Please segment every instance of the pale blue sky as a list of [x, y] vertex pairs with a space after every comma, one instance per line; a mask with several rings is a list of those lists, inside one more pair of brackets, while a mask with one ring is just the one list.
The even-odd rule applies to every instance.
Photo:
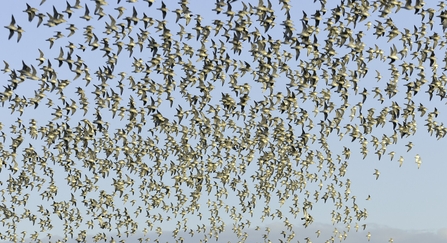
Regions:
[[[366, 230], [356, 233], [352, 227], [346, 242], [367, 242], [366, 233], [372, 232], [371, 242], [387, 242], [389, 238], [394, 238], [394, 242], [445, 242], [447, 238], [447, 195], [444, 189], [447, 184], [447, 143], [445, 138], [439, 140], [427, 134], [424, 120], [417, 117], [417, 135], [401, 139], [397, 144], [388, 146], [387, 153], [393, 150], [397, 154], [392, 162], [387, 154], [379, 161], [372, 148], [364, 161], [359, 151], [359, 143], [351, 143], [347, 134], [342, 142], [333, 134], [327, 138], [334, 155], [342, 151], [343, 146], [350, 147], [352, 152], [345, 179], [351, 179], [351, 195], [356, 195], [359, 207], [368, 209], [368, 218], [360, 223], [368, 225]], [[16, 44], [16, 34], [8, 41], [9, 32], [5, 27], [0, 30], [0, 42], [2, 47], [0, 59], [7, 61], [12, 69], [20, 70], [22, 61], [37, 68], [39, 54], [38, 47], [42, 50], [58, 73], [58, 79], [73, 79], [74, 75], [65, 63], [58, 69], [58, 62], [54, 58], [58, 56], [60, 47], [65, 48], [69, 41], [77, 45], [84, 42], [82, 34], [86, 25], [91, 25], [101, 41], [105, 23], [110, 21], [108, 16], [96, 21], [94, 1], [85, 1], [93, 18], [89, 23], [78, 17], [84, 14], [84, 9], [77, 10], [71, 18], [65, 17], [68, 22], [52, 28], [42, 25], [36, 29], [37, 18], [28, 23], [25, 2], [6, 1], [0, 11], [0, 21], [4, 27], [10, 24], [12, 13], [16, 21], [25, 31], [20, 42]], [[293, 220], [286, 206], [282, 211], [294, 224], [295, 238], [303, 242], [307, 234], [315, 243], [330, 236], [334, 229], [330, 216], [333, 206], [329, 201], [324, 205], [320, 199], [312, 211], [316, 223], [304, 230], [299, 219]], [[9, 104], [0, 107], [1, 121], [7, 137], [4, 149], [8, 149], [11, 140], [8, 136], [9, 127], [19, 118], [27, 125], [30, 119], [35, 118], [41, 126], [48, 123], [54, 110], [45, 106], [45, 97], [38, 110], [28, 107], [20, 118], [17, 113], [10, 115]], [[372, 95], [372, 89], [377, 86], [383, 89], [389, 76], [388, 63], [375, 60], [368, 64], [369, 73], [359, 83], [360, 92], [365, 86]], [[374, 26], [378, 11], [357, 25], [357, 30], [364, 30], [366, 50], [376, 44], [387, 54], [394, 43], [399, 50], [401, 45], [398, 37], [388, 43], [386, 37], [378, 39], [372, 35], [373, 27], [368, 32], [364, 25], [370, 20]], [[214, 19], [226, 20], [226, 15], [216, 15], [212, 10], [215, 1], [191, 0], [189, 6], [192, 12], [202, 17], [202, 25], [210, 25]], [[446, 101], [435, 97], [429, 102], [425, 86], [413, 100], [417, 106], [420, 102], [432, 112], [436, 106], [440, 114], [437, 119], [438, 123], [447, 122]], [[263, 234], [253, 229], [255, 225], [268, 226], [272, 229], [270, 239], [280, 238], [282, 221], [257, 222], [258, 217], [244, 216], [252, 221], [252, 228], [246, 231], [251, 235], [246, 242], [261, 242]], [[91, 52], [88, 46], [86, 52], [74, 51], [73, 59], [78, 53], [89, 66], [93, 82], [85, 90], [88, 95], [94, 91], [96, 65], [103, 66], [102, 51]], [[133, 4], [141, 18], [144, 12], [155, 19], [161, 20], [160, 1], [156, 1], [151, 8], [147, 8], [147, 3], [142, 1], [132, 4], [122, 0], [120, 4], [127, 9], [123, 16], [131, 16]], [[310, 17], [319, 6], [318, 2], [304, 1], [300, 3], [291, 1], [294, 26], [300, 33], [302, 10]], [[413, 25], [420, 25], [420, 17], [414, 15], [412, 11], [401, 9], [398, 13], [389, 14], [399, 30], [406, 28], [413, 31]], [[124, 48], [119, 57], [114, 74], [118, 80], [120, 71], [132, 74], [131, 59]], [[283, 12], [278, 9], [276, 0], [272, 0], [276, 16], [276, 26], [267, 32], [273, 38], [282, 39], [282, 28]], [[52, 13], [53, 4], [59, 12], [65, 9], [66, 2], [47, 0], [42, 6], [38, 6], [38, 1], [29, 4], [44, 13]], [[262, 99], [268, 92], [262, 93], [260, 84], [254, 83], [249, 74], [237, 80], [242, 84], [246, 82], [252, 86], [251, 101]], [[174, 119], [175, 109], [179, 104], [187, 108], [176, 89], [175, 105], [171, 108], [166, 100], [159, 108], [167, 118]], [[178, 8], [176, 1], [165, 0], [169, 12], [166, 19], [173, 35], [179, 30], [175, 21], [175, 15], [172, 11]], [[18, 95], [30, 97], [38, 86], [38, 81], [27, 80], [26, 86], [21, 84], [16, 91]], [[70, 193], [64, 190], [66, 174], [57, 173], [55, 179], [59, 184], [58, 200], [70, 200]], [[80, 77], [69, 85], [63, 93], [68, 97], [79, 98], [74, 92], [78, 86], [85, 87], [85, 81]], [[391, 102], [387, 101], [382, 105], [370, 96], [364, 104], [364, 115], [369, 108], [376, 108], [376, 113]], [[310, 118], [315, 119], [313, 133], [319, 133], [317, 124], [322, 118], [321, 114], [314, 118], [312, 102], [298, 105], [308, 110]], [[40, 201], [39, 193], [28, 191], [33, 198], [26, 207], [37, 209], [37, 205], [44, 205], [51, 209], [50, 203]], [[235, 241], [231, 231], [232, 221], [226, 217], [228, 230], [220, 236], [219, 242]], [[405, 79], [399, 82], [399, 94], [392, 99], [404, 106], [405, 88]], [[221, 88], [220, 81], [215, 84], [214, 98], [211, 102], [219, 102], [221, 92], [230, 92], [227, 86]], [[112, 120], [108, 113], [104, 111], [104, 119], [111, 123], [110, 136], [114, 133], [113, 129], [124, 125], [116, 118]], [[17, 233], [26, 230], [30, 234], [39, 228], [23, 221], [18, 224]], [[231, 58], [249, 62], [253, 61], [247, 45], [241, 56], [231, 54]], [[445, 50], [438, 47], [436, 51], [439, 76], [442, 71]], [[56, 42], [50, 51], [47, 39], [55, 34], [59, 30], [66, 36]], [[427, 29], [427, 33], [437, 32], [445, 40], [439, 18], [435, 16], [433, 30]], [[115, 1], [109, 1], [104, 11], [116, 18], [119, 12], [113, 9], [118, 6]], [[153, 54], [148, 50], [140, 51], [137, 45], [133, 53], [136, 58], [148, 59]], [[113, 191], [112, 178], [106, 178], [99, 184], [101, 188], [109, 192]], [[384, 133], [391, 133], [389, 121], [384, 129], [376, 128], [372, 133], [380, 139]], [[44, 143], [33, 140], [24, 140], [20, 151], [31, 143], [39, 150]], [[325, 24], [320, 23], [320, 34], [318, 38], [321, 49], [324, 45]], [[82, 112], [79, 108], [71, 120], [73, 126], [83, 119]], [[67, 38], [69, 22], [75, 24], [78, 29], [73, 37]], [[0, 189], [4, 189], [10, 172], [4, 168], [0, 174], [3, 184]], [[188, 221], [192, 228], [207, 221], [200, 222], [197, 216], [190, 216]], [[177, 219], [160, 225], [167, 231], [172, 230]], [[349, 102], [352, 106], [361, 101], [361, 96], [349, 96]], [[0, 72], [1, 86], [7, 86], [9, 76]], [[436, 1], [426, 1], [424, 8], [438, 9]], [[283, 82], [275, 83], [275, 91], [287, 92]], [[206, 203], [208, 198], [205, 194], [201, 199], [204, 216], [208, 210]], [[46, 95], [57, 105], [63, 105], [54, 93]], [[329, 14], [339, 1], [330, 1], [326, 8]], [[126, 105], [128, 101], [131, 90], [125, 90], [122, 105]], [[193, 39], [188, 41], [182, 40], [195, 48], [200, 48], [200, 44]], [[417, 153], [423, 159], [419, 170], [414, 158]], [[149, 34], [157, 39], [160, 33], [152, 27]], [[131, 33], [134, 38], [142, 26], [141, 22]], [[187, 28], [194, 34], [194, 16]], [[92, 103], [87, 118], [93, 119], [94, 108]], [[406, 145], [410, 140], [415, 146], [407, 153]], [[431, 81], [431, 71], [426, 63], [427, 80]], [[162, 84], [162, 76], [153, 74], [153, 79]], [[381, 82], [376, 82], [376, 69], [383, 77]], [[378, 181], [373, 174], [376, 168], [381, 172]], [[168, 241], [171, 234], [166, 233], [159, 239]], [[309, 184], [307, 190], [314, 192], [316, 184]], [[116, 91], [117, 80], [112, 80], [110, 86]], [[215, 37], [213, 31], [209, 38], [215, 38], [217, 45], [221, 34]], [[320, 228], [322, 236], [317, 239], [314, 232]], [[398, 163], [399, 155], [405, 159], [401, 168]], [[306, 50], [302, 50], [300, 58], [306, 61]], [[57, 235], [63, 221], [51, 233]], [[279, 206], [276, 200], [272, 202], [272, 211]], [[249, 173], [254, 172], [253, 165], [245, 176], [250, 181]], [[298, 63], [291, 59], [289, 66], [294, 68]], [[234, 2], [233, 10], [240, 8], [240, 3]], [[255, 6], [259, 1], [243, 1]], [[227, 52], [232, 54], [231, 45], [227, 44]], [[346, 229], [341, 225], [337, 227], [341, 233]], [[412, 62], [410, 52], [405, 61]], [[127, 207], [133, 212], [135, 208], [126, 203]], [[194, 55], [191, 60], [194, 64], [198, 57]], [[257, 25], [256, 17], [252, 16], [252, 22]], [[320, 146], [316, 143], [310, 147], [316, 149]], [[179, 20], [180, 25], [186, 26], [184, 20]], [[337, 50], [340, 55], [344, 54], [342, 48]], [[299, 134], [302, 128], [298, 127], [295, 133]], [[236, 207], [239, 203], [227, 201]], [[115, 39], [108, 37], [111, 45]], [[149, 129], [152, 123], [147, 117]], [[189, 235], [185, 233], [185, 240], [189, 240]], [[58, 222], [58, 218], [54, 216], [54, 222]], [[350, 121], [343, 121], [343, 126]], [[368, 194], [372, 199], [367, 201]], [[127, 37], [123, 42], [128, 43]], [[137, 192], [134, 198], [138, 199]], [[144, 221], [141, 216], [138, 220]]]

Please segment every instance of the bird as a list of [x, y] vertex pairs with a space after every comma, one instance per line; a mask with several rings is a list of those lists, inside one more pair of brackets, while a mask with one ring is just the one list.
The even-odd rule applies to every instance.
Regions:
[[375, 172], [372, 174], [376, 176], [376, 180], [379, 178], [380, 174], [380, 172], [376, 169], [375, 168]]
[[27, 8], [22, 12], [26, 12], [28, 15], [28, 21], [31, 22], [34, 18], [37, 15], [38, 11], [37, 9], [32, 7], [27, 3], [26, 4]]
[[158, 11], [159, 9], [162, 13], [162, 17], [164, 20], [168, 11], [169, 11], [166, 6], [164, 2], [162, 0], [161, 4], [161, 8], [158, 8]]
[[416, 154], [415, 157], [415, 163], [417, 164], [418, 168], [419, 169], [422, 163], [421, 156], [420, 158], [419, 154]]
[[89, 15], [90, 13], [89, 9], [86, 3], [85, 6], [85, 11], [83, 16], [81, 16], [79, 17], [87, 21], [90, 21], [92, 17]]
[[7, 73], [11, 72], [11, 69], [9, 67], [9, 63], [8, 63], [4, 60], [3, 59], [4, 64], [4, 68], [0, 71], [3, 71], [3, 73]]
[[404, 146], [408, 147], [407, 152], [408, 152], [413, 148], [413, 144], [410, 140], [410, 142]]
[[9, 32], [8, 41], [13, 36], [16, 31], [17, 33], [17, 42], [19, 42], [22, 36], [22, 34], [24, 31], [19, 25], [15, 26], [16, 22], [15, 19], [13, 15], [11, 15], [11, 21], [9, 25], [4, 27], [9, 30]]

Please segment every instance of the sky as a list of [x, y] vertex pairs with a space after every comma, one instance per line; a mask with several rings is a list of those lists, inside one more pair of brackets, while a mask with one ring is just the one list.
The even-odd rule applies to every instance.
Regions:
[[[366, 229], [355, 232], [353, 225], [345, 242], [367, 242], [367, 232], [371, 233], [371, 242], [387, 242], [391, 237], [396, 242], [447, 242], [447, 195], [442, 188], [447, 184], [446, 141], [429, 135], [425, 127], [426, 121], [418, 117], [416, 135], [400, 139], [398, 143], [388, 146], [387, 151], [396, 151], [393, 160], [386, 154], [380, 159], [371, 151], [365, 159], [359, 151], [359, 144], [350, 142], [348, 135], [341, 141], [334, 133], [326, 138], [334, 155], [348, 147], [352, 150], [344, 180], [348, 177], [351, 182], [351, 195], [355, 195], [358, 206], [367, 209], [368, 217], [358, 223], [367, 225]], [[0, 22], [7, 27], [13, 14], [17, 23], [25, 30], [20, 42], [16, 42], [17, 33], [8, 41], [9, 30], [5, 28], [0, 29], [0, 41], [2, 48], [0, 58], [8, 63], [11, 69], [19, 70], [22, 66], [22, 61], [29, 65], [38, 66], [39, 49], [43, 51], [58, 73], [58, 78], [72, 80], [63, 93], [67, 97], [77, 100], [76, 87], [83, 87], [90, 99], [98, 82], [94, 73], [106, 60], [99, 51], [91, 51], [89, 46], [84, 52], [76, 50], [73, 56], [79, 55], [89, 67], [92, 78], [91, 84], [84, 88], [86, 82], [81, 77], [75, 80], [65, 63], [60, 68], [56, 59], [62, 46], [65, 54], [70, 41], [76, 45], [84, 43], [83, 26], [90, 25], [94, 27], [94, 33], [103, 38], [104, 25], [111, 21], [107, 15], [98, 21], [94, 14], [94, 1], [82, 1], [83, 9], [77, 10], [71, 18], [65, 17], [67, 22], [52, 28], [42, 25], [36, 29], [37, 18], [28, 23], [25, 2], [8, 1], [0, 11]], [[322, 242], [333, 234], [334, 226], [340, 233], [347, 230], [344, 225], [332, 225], [330, 213], [334, 209], [331, 203], [324, 204], [321, 199], [312, 210], [315, 222], [307, 228], [301, 227], [302, 223], [285, 209], [281, 209], [294, 225], [293, 230], [302, 243], [307, 235], [314, 242]], [[30, 119], [36, 119], [41, 126], [50, 122], [55, 107], [63, 105], [55, 93], [48, 93], [37, 110], [29, 106], [21, 116], [17, 112], [11, 113], [8, 101], [0, 108], [1, 122], [7, 139], [3, 146], [5, 151], [11, 143], [10, 126], [20, 119], [28, 126]], [[148, 7], [146, 2], [140, 0], [134, 3], [109, 1], [104, 10], [119, 22], [126, 16], [131, 16], [133, 5], [141, 18], [145, 14], [161, 21], [161, 1], [155, 1], [152, 7]], [[368, 21], [376, 25], [380, 12], [370, 13], [370, 18], [358, 24], [354, 29], [364, 32], [365, 50], [379, 46], [388, 56], [393, 45], [400, 49], [399, 36], [388, 42], [388, 38], [377, 38], [373, 34], [374, 28], [367, 30]], [[374, 87], [384, 87], [389, 76], [389, 60], [383, 61], [375, 60], [368, 63], [368, 74], [359, 81], [359, 91], [366, 87], [371, 95]], [[270, 240], [282, 238], [281, 232], [284, 228], [280, 220], [276, 219], [259, 222], [258, 218], [244, 215], [244, 219], [250, 219], [253, 225], [246, 230], [249, 236], [246, 242], [261, 242], [265, 226], [271, 229]], [[132, 62], [141, 58], [148, 62], [153, 54], [145, 48], [141, 53], [137, 44], [132, 56], [123, 48], [114, 71], [115, 78], [109, 84], [116, 92], [120, 71], [132, 76]], [[213, 13], [214, 1], [191, 0], [188, 6], [194, 15], [200, 14], [202, 25], [210, 25], [216, 19], [226, 20], [226, 16]], [[389, 16], [400, 30], [421, 26], [420, 15], [414, 15], [414, 10], [402, 9], [395, 14], [394, 10]], [[439, 124], [447, 120], [445, 109], [446, 102], [435, 96], [430, 102], [424, 88], [413, 100], [417, 104], [421, 103], [431, 111], [437, 108], [439, 112], [437, 120]], [[291, 1], [291, 16], [298, 33], [302, 28], [300, 21], [305, 10], [309, 18], [320, 5], [311, 1], [299, 4]], [[160, 96], [163, 101], [158, 110], [170, 119], [175, 119], [176, 106], [189, 107], [176, 89], [173, 93], [175, 103], [171, 108], [165, 96]], [[250, 102], [261, 99], [270, 92], [263, 92], [260, 84], [253, 81], [249, 74], [237, 80], [239, 84], [247, 83], [251, 84]], [[59, 187], [58, 200], [69, 200], [71, 196], [66, 183], [64, 171], [56, 167], [54, 179]], [[267, 34], [274, 38], [282, 39], [282, 28], [280, 24], [285, 17], [276, 0], [271, 3], [276, 15], [276, 24]], [[66, 7], [66, 2], [46, 0], [40, 7], [37, 1], [29, 4], [44, 13], [52, 13], [54, 6], [60, 12]], [[165, 19], [173, 35], [180, 30], [172, 11], [179, 7], [175, 1], [164, 1], [169, 11]], [[20, 84], [15, 92], [19, 96], [31, 97], [39, 86], [37, 81], [28, 79], [25, 84]], [[39, 204], [51, 210], [51, 202], [41, 200], [39, 194], [28, 188], [23, 190], [32, 197], [26, 206], [36, 211]], [[220, 212], [228, 230], [220, 235], [219, 242], [236, 241], [235, 235], [231, 232], [232, 222], [222, 209]], [[315, 125], [313, 132], [317, 134], [318, 122], [324, 118], [321, 113], [314, 117], [313, 112], [314, 106], [308, 101], [297, 104], [307, 110]], [[223, 92], [230, 92], [229, 86], [215, 82], [211, 103], [218, 103]], [[374, 107], [379, 112], [384, 106], [391, 105], [391, 99], [381, 104], [370, 95], [364, 104], [364, 111]], [[126, 124], [119, 117], [111, 118], [110, 113], [104, 112], [104, 120], [110, 123], [110, 133]], [[69, 119], [73, 127], [85, 118], [95, 120], [93, 107], [85, 117], [80, 109]], [[40, 228], [24, 220], [17, 225], [17, 234], [27, 230], [28, 236]], [[436, 31], [445, 42], [445, 37], [439, 18], [435, 16], [433, 29], [427, 28], [427, 37]], [[400, 80], [399, 93], [392, 99], [403, 106], [405, 94], [405, 80]], [[112, 176], [100, 180], [98, 186], [107, 192], [113, 192]], [[248, 43], [240, 56], [233, 54], [232, 58], [252, 63]], [[444, 48], [438, 47], [435, 53], [437, 57], [438, 75], [442, 73]], [[12, 176], [10, 170], [4, 169], [0, 172], [0, 189], [6, 189], [6, 180]], [[21, 150], [29, 144], [41, 152], [45, 142], [30, 139], [24, 141]], [[190, 215], [187, 222], [190, 228], [207, 223], [195, 215]], [[390, 134], [390, 122], [385, 128], [374, 128], [373, 135], [379, 138], [384, 134]], [[289, 67], [298, 67], [300, 60], [307, 61], [306, 50], [302, 50], [299, 61], [290, 60]], [[206, 206], [207, 200], [214, 197], [204, 195], [200, 200], [205, 220], [208, 214]], [[93, 19], [88, 22], [78, 17], [83, 15], [85, 8], [88, 4]], [[51, 47], [47, 39], [57, 34], [59, 30], [64, 36]], [[275, 91], [287, 93], [285, 82], [281, 79], [275, 85]], [[122, 97], [122, 105], [126, 106], [131, 95], [137, 96], [127, 88]], [[51, 233], [57, 235], [62, 229], [62, 220], [53, 215], [54, 222], [59, 222]], [[321, 22], [318, 42], [323, 48], [326, 33]], [[176, 219], [159, 225], [167, 232], [174, 228]], [[362, 96], [351, 93], [349, 104], [354, 105], [362, 100]], [[178, 21], [195, 35], [194, 18], [187, 27], [184, 19]], [[328, 1], [326, 17], [340, 1]], [[8, 84], [9, 75], [0, 72], [1, 87]], [[196, 39], [187, 40], [181, 40], [197, 49], [201, 47]], [[225, 203], [238, 207], [235, 195], [230, 195]], [[73, 36], [68, 37], [70, 22], [79, 28]], [[161, 32], [156, 32], [156, 24], [150, 30], [150, 36], [158, 40]], [[437, 2], [426, 1], [424, 8], [438, 9]], [[158, 83], [163, 84], [163, 75], [152, 73], [152, 78]], [[249, 174], [257, 172], [254, 163], [248, 168], [247, 181], [251, 181]], [[118, 5], [126, 8], [122, 18], [118, 20]], [[170, 241], [171, 234], [167, 233], [158, 238], [163, 242]], [[141, 226], [137, 234], [128, 238], [129, 242], [142, 236]], [[312, 192], [318, 189], [316, 183], [309, 183], [307, 189]], [[131, 32], [134, 38], [143, 24], [139, 23]], [[340, 57], [348, 51], [342, 46], [336, 50]], [[271, 211], [279, 207], [277, 200], [271, 200]], [[415, 161], [415, 155], [421, 156], [422, 162], [419, 169]], [[432, 74], [428, 65], [424, 63], [428, 81]], [[52, 107], [45, 106], [46, 98], [51, 98], [54, 103]], [[409, 54], [404, 60], [419, 65]], [[232, 4], [234, 9], [242, 9], [239, 1]], [[136, 209], [127, 203], [121, 204], [121, 208]], [[176, 81], [181, 77], [182, 71], [176, 68]], [[376, 80], [376, 69], [383, 76], [381, 81]], [[150, 232], [144, 237], [157, 238], [155, 232]], [[415, 145], [408, 153], [406, 145], [411, 142]], [[165, 213], [159, 209], [153, 209], [153, 215]], [[259, 202], [255, 215], [262, 210], [262, 202]], [[381, 172], [378, 180], [373, 174], [376, 169]], [[400, 168], [398, 160], [401, 155], [405, 160]], [[78, 203], [80, 211], [85, 210], [79, 197]], [[197, 64], [197, 55], [188, 59]], [[259, 1], [243, 1], [255, 6]], [[315, 233], [318, 228], [322, 233], [318, 239]], [[189, 239], [189, 234], [182, 232], [185, 241]], [[319, 90], [326, 85], [320, 79]], [[319, 145], [315, 143], [310, 147], [317, 150]], [[294, 127], [297, 135], [302, 127]], [[165, 179], [168, 184], [172, 182], [166, 174]], [[83, 173], [90, 176], [91, 172], [84, 169]], [[139, 223], [144, 222], [144, 217], [138, 217]], [[232, 53], [230, 44], [226, 51]], [[19, 206], [16, 210], [20, 212], [24, 208]], [[255, 225], [259, 225], [261, 230], [255, 230]], [[42, 233], [39, 237], [44, 238], [47, 233]], [[253, 16], [254, 25], [259, 24]], [[225, 39], [220, 36], [210, 38], [220, 39]], [[344, 119], [343, 125], [351, 122]], [[111, 44], [115, 40], [108, 36]], [[189, 92], [199, 94], [196, 89]], [[103, 231], [96, 228], [94, 233]], [[189, 188], [183, 188], [187, 194]], [[106, 232], [111, 235], [117, 232]], [[331, 182], [325, 181], [325, 186]], [[136, 206], [144, 204], [137, 202]]]

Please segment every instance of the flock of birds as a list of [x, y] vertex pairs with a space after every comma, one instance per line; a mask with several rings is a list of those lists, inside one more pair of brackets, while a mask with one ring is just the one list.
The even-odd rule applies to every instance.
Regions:
[[[441, 110], [421, 103], [447, 98], [447, 60], [438, 58], [446, 43], [447, 11], [443, 0], [436, 8], [427, 7], [424, 1], [369, 0], [313, 1], [313, 12], [300, 11], [298, 2], [265, 0], [253, 1], [216, 0], [213, 9], [200, 9], [201, 1], [179, 1], [131, 0], [108, 3], [104, 0], [66, 2], [66, 9], [43, 0], [40, 7], [27, 3], [22, 13], [12, 13], [7, 37], [18, 46], [25, 41], [35, 48], [36, 58], [16, 50], [22, 61], [3, 60], [4, 64], [0, 100], [2, 106], [0, 155], [1, 223], [0, 240], [15, 242], [29, 240], [50, 242], [53, 228], [63, 224], [63, 238], [56, 241], [124, 241], [124, 236], [155, 231], [159, 237], [163, 233], [162, 221], [177, 222], [171, 236], [178, 242], [188, 242], [187, 235], [202, 234], [201, 242], [206, 242], [228, 229], [228, 219], [233, 221], [233, 231], [242, 243], [249, 237], [246, 231], [253, 223], [267, 242], [297, 242], [294, 227], [308, 227], [313, 223], [312, 208], [322, 203], [333, 203], [332, 223], [345, 225], [344, 230], [335, 230], [326, 242], [346, 239], [351, 227], [368, 231], [362, 221], [369, 215], [351, 193], [351, 181], [345, 177], [351, 155], [360, 153], [363, 158], [403, 162], [405, 157], [388, 148], [414, 135], [418, 127], [417, 119], [424, 120], [427, 132], [438, 139], [446, 137], [447, 129], [440, 120]], [[261, 230], [262, 221], [276, 218], [285, 223], [281, 239], [269, 239], [270, 229]], [[419, 20], [419, 27], [399, 29], [391, 17], [401, 11]], [[49, 28], [55, 35], [45, 37], [32, 29]], [[302, 240], [309, 243], [320, 236], [320, 230]], [[365, 36], [374, 36], [378, 44], [365, 43]], [[18, 230], [21, 224], [27, 224], [34, 230]], [[380, 178], [380, 171], [375, 168], [370, 177]], [[192, 227], [190, 218], [196, 218], [200, 224]], [[423, 160], [417, 154], [415, 160], [419, 168]], [[36, 45], [41, 37], [49, 46]], [[405, 144], [409, 152], [414, 144], [409, 142]], [[159, 240], [140, 237], [140, 241]], [[338, 140], [346, 142], [338, 149]], [[373, 237], [369, 231], [365, 239]]]

